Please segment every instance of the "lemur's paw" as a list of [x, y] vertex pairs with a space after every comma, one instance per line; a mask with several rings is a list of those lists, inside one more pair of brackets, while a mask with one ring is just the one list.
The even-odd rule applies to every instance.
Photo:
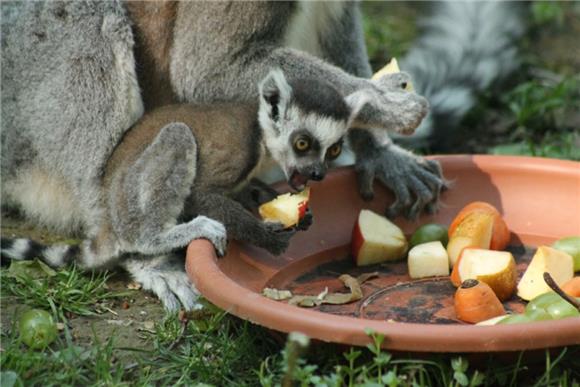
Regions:
[[280, 223], [273, 223], [269, 222], [264, 224], [267, 231], [267, 237], [264, 242], [262, 247], [269, 251], [272, 255], [279, 255], [286, 251], [289, 245], [291, 239], [295, 234], [297, 230], [296, 228], [286, 228]]
[[209, 240], [213, 244], [217, 254], [219, 257], [223, 257], [225, 255], [227, 246], [227, 235], [225, 227], [222, 223], [207, 217], [203, 216], [197, 216], [192, 222], [196, 222], [196, 226], [200, 228], [200, 232], [197, 238], [203, 238]]
[[393, 191], [396, 200], [386, 211], [386, 215], [391, 218], [402, 215], [412, 220], [416, 219], [422, 212], [435, 213], [438, 209], [440, 193], [448, 188], [449, 183], [444, 179], [439, 161], [425, 159], [394, 145], [389, 145], [385, 151], [378, 153], [374, 153], [374, 157], [358, 159], [355, 166], [358, 173], [359, 188], [362, 197], [366, 200], [371, 200], [374, 196], [372, 185], [375, 178]]
[[305, 231], [309, 229], [309, 228], [313, 223], [313, 216], [311, 210], [308, 208], [306, 211], [305, 215], [301, 218], [296, 226], [296, 229], [300, 231]]
[[152, 258], [145, 257], [139, 258], [130, 258], [123, 262], [123, 265], [135, 280], [141, 284], [143, 289], [153, 292], [161, 301], [167, 311], [176, 311], [182, 308], [186, 310], [191, 310], [199, 308], [201, 306], [198, 301], [199, 297], [199, 293], [191, 283], [184, 270], [184, 265], [183, 258], [175, 255], [165, 255]]
[[355, 118], [353, 127], [362, 128], [380, 128], [394, 133], [411, 134], [419, 125], [429, 110], [429, 103], [425, 98], [415, 93], [405, 90], [411, 81], [409, 75], [405, 73], [387, 74], [375, 81], [369, 81], [369, 87], [355, 92], [347, 97], [347, 101], [368, 100], [365, 106]]

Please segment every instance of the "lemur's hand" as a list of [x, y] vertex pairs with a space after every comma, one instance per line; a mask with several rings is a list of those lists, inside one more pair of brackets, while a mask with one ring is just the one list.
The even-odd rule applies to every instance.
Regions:
[[261, 246], [267, 250], [274, 255], [279, 255], [283, 253], [288, 247], [291, 239], [295, 234], [297, 230], [296, 228], [284, 228], [284, 224], [278, 223], [264, 222], [263, 224], [267, 231], [268, 237]]
[[385, 75], [377, 80], [368, 80], [368, 87], [357, 91], [346, 97], [347, 102], [351, 107], [356, 105], [358, 101], [363, 100], [367, 101], [355, 118], [352, 127], [361, 128], [380, 128], [389, 132], [407, 134], [412, 133], [427, 113], [429, 105], [425, 98], [415, 93], [405, 90], [411, 81], [410, 76], [403, 72]]
[[380, 145], [376, 142], [371, 133], [364, 130], [352, 130], [350, 136], [351, 142], [356, 152], [355, 170], [358, 174], [359, 189], [362, 197], [366, 200], [370, 200], [374, 197], [373, 184], [375, 178], [393, 191], [396, 200], [386, 211], [386, 215], [391, 218], [401, 214], [410, 219], [416, 219], [424, 210], [428, 213], [437, 212], [440, 193], [448, 188], [448, 182], [444, 179], [440, 165], [437, 161], [424, 159], [391, 143]]
[[306, 231], [312, 225], [313, 221], [313, 216], [311, 210], [308, 208], [306, 211], [305, 215], [301, 218], [296, 226], [296, 229], [300, 231]]

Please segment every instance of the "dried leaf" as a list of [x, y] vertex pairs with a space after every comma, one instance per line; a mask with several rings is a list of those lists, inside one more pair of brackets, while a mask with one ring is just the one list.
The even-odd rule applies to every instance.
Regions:
[[137, 290], [141, 289], [142, 285], [140, 283], [134, 282], [129, 282], [131, 283], [127, 284], [127, 288], [133, 290]]
[[288, 299], [292, 297], [292, 293], [290, 291], [286, 290], [280, 290], [272, 288], [264, 288], [262, 292], [262, 295], [270, 299], [277, 300], [284, 300]]

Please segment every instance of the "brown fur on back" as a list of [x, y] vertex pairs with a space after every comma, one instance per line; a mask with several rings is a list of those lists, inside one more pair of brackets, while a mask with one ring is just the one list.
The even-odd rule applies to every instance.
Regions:
[[126, 134], [119, 145], [115, 149], [107, 165], [105, 176], [105, 186], [110, 184], [112, 176], [118, 171], [129, 167], [155, 138], [163, 127], [172, 122], [182, 122], [191, 128], [197, 143], [197, 171], [195, 179], [196, 189], [226, 192], [232, 190], [240, 183], [246, 180], [259, 161], [261, 154], [261, 132], [256, 121], [258, 107], [250, 105], [229, 104], [204, 107], [184, 104], [164, 106], [144, 115]]
[[142, 91], [142, 96], [146, 111], [152, 110], [157, 107], [173, 103], [175, 99], [170, 80], [170, 53], [173, 42], [173, 34], [177, 8], [177, 1], [126, 1], [125, 6], [133, 22], [133, 29], [136, 41], [135, 48], [135, 56], [138, 69], [137, 73]]

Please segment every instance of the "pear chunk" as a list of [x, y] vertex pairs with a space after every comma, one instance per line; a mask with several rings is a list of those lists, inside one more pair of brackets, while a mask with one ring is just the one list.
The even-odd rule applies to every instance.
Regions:
[[517, 280], [517, 274], [514, 256], [509, 252], [470, 248], [463, 250], [458, 266], [460, 281], [462, 282], [469, 279], [475, 279], [488, 285], [494, 292], [501, 301], [508, 299], [515, 291]]
[[551, 289], [545, 282], [543, 276], [543, 272], [548, 272], [559, 286], [561, 286], [568, 281], [573, 278], [574, 273], [573, 268], [573, 259], [571, 255], [565, 252], [546, 246], [540, 246], [537, 250], [523, 276], [517, 286], [518, 296], [525, 300], [531, 300], [544, 293], [551, 291]]

